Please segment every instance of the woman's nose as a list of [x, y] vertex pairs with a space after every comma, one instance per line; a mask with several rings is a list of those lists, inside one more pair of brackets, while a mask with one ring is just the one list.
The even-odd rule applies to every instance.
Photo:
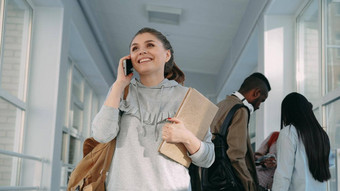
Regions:
[[144, 50], [140, 51], [139, 55], [145, 54], [148, 53]]

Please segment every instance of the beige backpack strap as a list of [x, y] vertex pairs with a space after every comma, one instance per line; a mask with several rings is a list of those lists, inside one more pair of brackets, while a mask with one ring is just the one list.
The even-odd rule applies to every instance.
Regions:
[[107, 174], [109, 170], [112, 160], [112, 158], [114, 154], [116, 143], [116, 138], [114, 139], [108, 143], [107, 147], [108, 147], [105, 158], [103, 168], [100, 173], [101, 175], [101, 181], [104, 182], [105, 182]]

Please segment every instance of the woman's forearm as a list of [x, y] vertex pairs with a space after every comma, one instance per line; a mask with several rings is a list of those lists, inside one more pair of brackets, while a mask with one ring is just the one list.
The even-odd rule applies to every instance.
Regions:
[[108, 95], [104, 103], [104, 105], [118, 109], [120, 103], [120, 99], [125, 87], [124, 84], [116, 81], [112, 86], [111, 90]]

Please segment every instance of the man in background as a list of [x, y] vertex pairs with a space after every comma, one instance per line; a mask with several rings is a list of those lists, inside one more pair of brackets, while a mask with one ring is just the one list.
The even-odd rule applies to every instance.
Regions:
[[228, 130], [227, 141], [228, 147], [227, 154], [237, 175], [246, 191], [254, 191], [258, 190], [258, 178], [256, 172], [256, 168], [254, 160], [254, 154], [251, 147], [250, 138], [248, 132], [249, 115], [258, 109], [259, 109], [261, 103], [267, 99], [268, 93], [271, 89], [268, 79], [262, 73], [253, 73], [244, 80], [239, 90], [228, 96], [224, 100], [217, 104], [219, 109], [211, 125], [211, 129], [212, 133], [218, 133], [227, 115], [233, 106], [237, 104], [244, 104], [247, 108], [243, 107], [237, 110], [232, 120]]

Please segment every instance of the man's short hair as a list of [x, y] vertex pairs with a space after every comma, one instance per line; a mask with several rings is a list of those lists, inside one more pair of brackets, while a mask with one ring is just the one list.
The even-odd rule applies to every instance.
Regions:
[[247, 92], [255, 88], [259, 88], [262, 90], [266, 90], [269, 92], [271, 89], [271, 87], [267, 78], [262, 74], [261, 73], [255, 72], [246, 78], [242, 84], [239, 90], [241, 92]]

